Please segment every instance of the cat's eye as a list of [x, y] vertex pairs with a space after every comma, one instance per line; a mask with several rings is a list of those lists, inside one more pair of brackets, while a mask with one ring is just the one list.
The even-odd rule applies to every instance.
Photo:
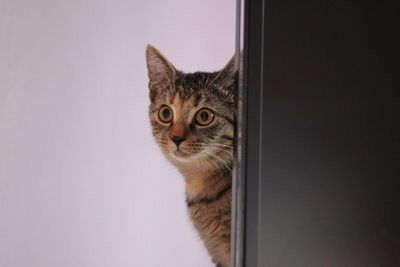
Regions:
[[203, 126], [207, 126], [211, 124], [214, 120], [214, 118], [215, 116], [213, 111], [207, 108], [203, 108], [196, 113], [195, 117], [195, 121], [198, 125]]
[[164, 123], [168, 123], [172, 122], [173, 118], [173, 113], [172, 109], [168, 106], [167, 105], [163, 105], [159, 110], [158, 115], [160, 121]]

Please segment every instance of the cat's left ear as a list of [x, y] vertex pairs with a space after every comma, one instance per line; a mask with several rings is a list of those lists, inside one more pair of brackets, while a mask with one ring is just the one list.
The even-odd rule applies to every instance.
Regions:
[[226, 65], [223, 69], [218, 72], [216, 80], [220, 84], [222, 83], [224, 89], [227, 90], [233, 90], [235, 83], [236, 76], [235, 63], [235, 56], [233, 56]]
[[233, 75], [234, 77], [235, 69], [235, 56], [231, 56], [233, 57], [231, 58], [223, 69], [222, 71], [226, 74], [224, 75]]

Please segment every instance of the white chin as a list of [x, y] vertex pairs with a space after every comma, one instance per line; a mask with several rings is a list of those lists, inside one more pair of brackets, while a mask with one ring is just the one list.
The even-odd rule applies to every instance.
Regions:
[[169, 153], [171, 157], [178, 161], [184, 162], [188, 162], [192, 160], [192, 159], [191, 155], [185, 152], [175, 150]]

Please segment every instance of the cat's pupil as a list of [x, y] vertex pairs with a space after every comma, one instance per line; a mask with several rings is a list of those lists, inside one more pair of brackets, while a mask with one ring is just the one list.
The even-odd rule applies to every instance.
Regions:
[[207, 112], [206, 111], [202, 111], [204, 112], [201, 112], [200, 117], [203, 121], [207, 121], [209, 116]]
[[162, 112], [163, 117], [167, 119], [170, 117], [171, 113], [172, 112], [168, 109], [164, 109]]

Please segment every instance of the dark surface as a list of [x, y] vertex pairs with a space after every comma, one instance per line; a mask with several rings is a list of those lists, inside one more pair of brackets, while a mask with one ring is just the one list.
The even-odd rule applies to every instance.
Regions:
[[[256, 37], [248, 35], [247, 50], [253, 45], [256, 52], [258, 46], [264, 48], [261, 60], [263, 67], [247, 66], [249, 78], [254, 71], [262, 70], [262, 78], [251, 82], [247, 80], [248, 100], [248, 135], [253, 129], [262, 135], [261, 140], [249, 140], [247, 150], [246, 219], [245, 258], [247, 267], [323, 267], [327, 266], [378, 267], [400, 266], [400, 134], [399, 126], [400, 86], [400, 5], [395, 1], [272, 1], [265, 1], [263, 42], [256, 44]], [[262, 123], [257, 126], [258, 116], [252, 117], [257, 111], [257, 105], [262, 107]], [[262, 90], [262, 102], [256, 99], [257, 87], [252, 85], [260, 82]], [[246, 58], [248, 64], [252, 59], [252, 50], [248, 50]], [[260, 156], [252, 154], [254, 149], [258, 153], [257, 144], [261, 150]], [[250, 169], [251, 164], [257, 168], [257, 161], [262, 168]], [[259, 258], [258, 266], [254, 262], [254, 257]]]
[[245, 200], [244, 207], [244, 236], [243, 240], [244, 246], [243, 255], [246, 266], [253, 267], [257, 266], [258, 252], [258, 220], [259, 212], [258, 208], [259, 202], [258, 185], [260, 164], [259, 158], [260, 148], [260, 132], [261, 104], [260, 100], [262, 91], [261, 77], [262, 55], [262, 23], [263, 5], [262, 1], [245, 1], [244, 20], [244, 47], [243, 56], [244, 60], [243, 65], [244, 69], [243, 74], [243, 110], [241, 115], [243, 116], [243, 126], [246, 130], [243, 133], [243, 141], [242, 145], [245, 163], [240, 163], [244, 172], [244, 195]]

